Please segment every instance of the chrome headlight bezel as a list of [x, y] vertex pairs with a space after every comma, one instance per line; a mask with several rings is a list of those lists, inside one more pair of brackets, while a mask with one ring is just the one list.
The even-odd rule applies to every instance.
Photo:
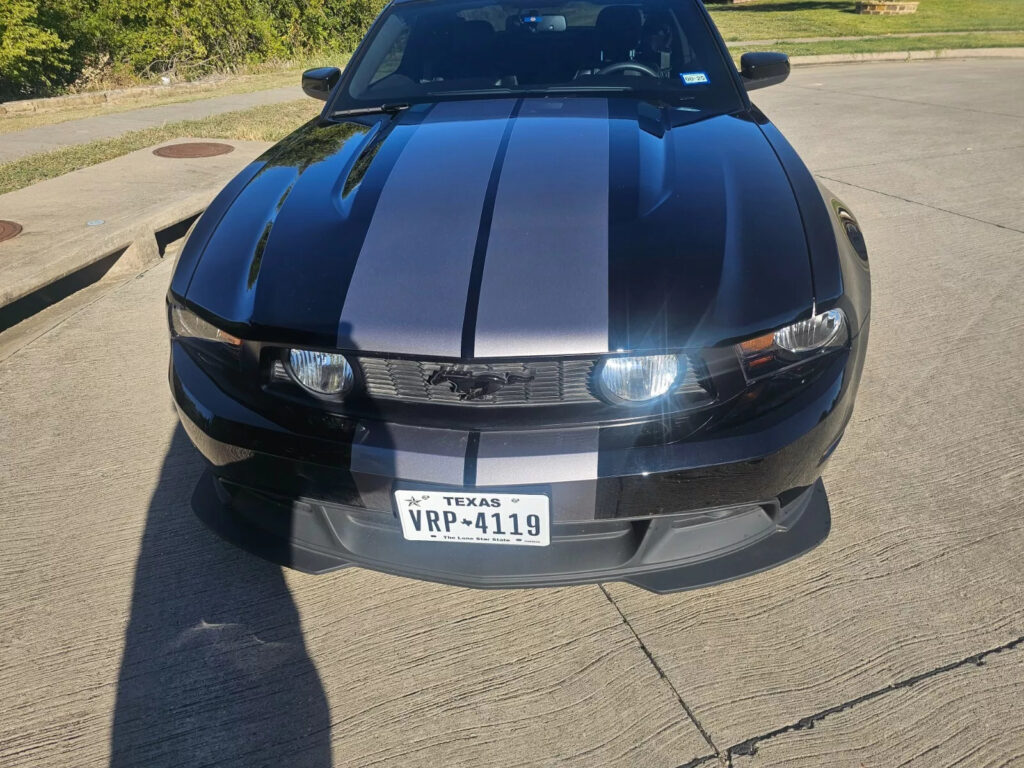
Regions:
[[836, 308], [814, 313], [810, 317], [782, 327], [772, 332], [755, 337], [734, 345], [747, 381], [751, 383], [779, 373], [821, 356], [847, 347], [850, 339], [848, 321], [842, 309]]
[[190, 309], [179, 303], [171, 301], [168, 305], [168, 321], [170, 330], [173, 336], [179, 338], [221, 343], [233, 348], [240, 348], [243, 342], [241, 338], [227, 332], [203, 318]]
[[228, 371], [236, 371], [240, 369], [244, 354], [243, 350], [245, 343], [243, 339], [219, 327], [184, 305], [172, 299], [168, 303], [168, 323], [172, 341], [182, 345], [193, 358], [207, 367], [211, 366]]

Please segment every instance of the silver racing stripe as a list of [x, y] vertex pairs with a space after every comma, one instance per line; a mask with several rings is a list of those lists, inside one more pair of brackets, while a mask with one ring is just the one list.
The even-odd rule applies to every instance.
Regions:
[[476, 243], [487, 186], [502, 136], [515, 103], [513, 99], [486, 101], [443, 102], [434, 107], [409, 140], [383, 188], [358, 258], [339, 321], [339, 338], [361, 350], [452, 357], [461, 356], [463, 320]]
[[476, 464], [476, 486], [561, 483], [597, 479], [598, 473], [599, 427], [586, 427], [573, 429], [528, 431], [524, 432], [497, 431], [481, 433]]
[[469, 433], [465, 431], [391, 424], [378, 421], [368, 421], [360, 424], [351, 448], [351, 473], [373, 475], [459, 487], [463, 485], [465, 464]]
[[498, 186], [483, 272], [474, 343], [475, 357], [503, 357], [599, 353], [608, 351], [608, 285], [609, 145], [608, 105], [606, 99], [529, 99], [524, 102], [513, 129]]

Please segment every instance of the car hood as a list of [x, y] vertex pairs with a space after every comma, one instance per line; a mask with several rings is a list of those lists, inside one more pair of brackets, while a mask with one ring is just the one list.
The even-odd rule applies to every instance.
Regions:
[[811, 270], [800, 214], [785, 173], [758, 125], [746, 116], [707, 116], [626, 99], [547, 98], [451, 102], [415, 106], [399, 114], [310, 123], [270, 150], [207, 214], [194, 235], [191, 281], [176, 274], [173, 286], [187, 285], [187, 301], [258, 338], [385, 353], [447, 357], [493, 357], [589, 354], [617, 351], [708, 346], [756, 334], [808, 315], [813, 305]]

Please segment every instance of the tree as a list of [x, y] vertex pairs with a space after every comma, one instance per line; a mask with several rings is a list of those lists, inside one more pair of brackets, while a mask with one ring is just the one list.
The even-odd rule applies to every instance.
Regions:
[[69, 43], [61, 39], [57, 33], [41, 25], [39, 21], [39, 9], [36, 0], [3, 0], [0, 4], [0, 96], [9, 96], [28, 93], [52, 87], [63, 79], [70, 66]]

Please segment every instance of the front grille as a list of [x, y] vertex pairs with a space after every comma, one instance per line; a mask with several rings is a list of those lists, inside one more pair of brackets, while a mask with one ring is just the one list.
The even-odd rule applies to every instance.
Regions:
[[[560, 361], [475, 363], [471, 365], [444, 364], [433, 361], [423, 361], [362, 357], [357, 360], [362, 369], [367, 390], [372, 397], [413, 401], [475, 405], [518, 405], [592, 402], [596, 399], [589, 390], [589, 377], [595, 362], [589, 359]], [[502, 376], [507, 374], [514, 378], [492, 395], [470, 400], [463, 399], [450, 383], [444, 382], [433, 384], [429, 383], [432, 374], [443, 367], [452, 371], [471, 371], [475, 374], [492, 373]], [[517, 381], [515, 377], [528, 378], [532, 374], [530, 381]]]
[[[406, 401], [494, 406], [588, 403], [600, 402], [590, 387], [590, 377], [596, 363], [595, 359], [576, 359], [545, 361], [477, 363], [468, 364], [369, 357], [359, 357], [357, 361], [362, 370], [367, 392], [371, 397]], [[493, 394], [468, 400], [449, 382], [430, 383], [432, 375], [442, 369], [456, 372], [491, 373], [512, 378]], [[707, 392], [690, 364], [683, 382], [676, 388], [676, 393], [700, 399], [707, 399]]]

